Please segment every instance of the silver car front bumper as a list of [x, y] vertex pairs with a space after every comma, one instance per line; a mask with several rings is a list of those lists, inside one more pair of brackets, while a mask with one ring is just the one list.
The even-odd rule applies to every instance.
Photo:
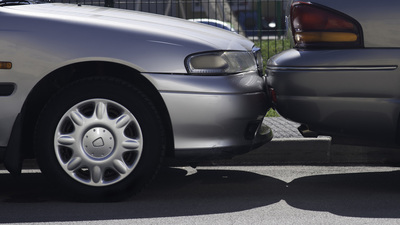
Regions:
[[263, 122], [269, 103], [266, 91], [264, 78], [255, 73], [249, 73], [227, 76], [196, 76], [180, 75], [148, 74], [147, 76], [159, 90], [169, 112], [172, 124], [176, 157], [200, 158], [209, 157], [216, 158], [220, 157], [224, 158], [249, 151], [264, 144], [272, 139], [272, 133], [268, 126]]

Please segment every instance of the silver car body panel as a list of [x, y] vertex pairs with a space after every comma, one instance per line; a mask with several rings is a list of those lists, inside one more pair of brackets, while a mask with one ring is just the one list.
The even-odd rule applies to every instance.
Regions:
[[343, 134], [353, 136], [371, 137], [386, 140], [394, 140], [397, 131], [400, 112], [400, 73], [399, 69], [400, 55], [398, 36], [400, 30], [397, 22], [399, 17], [397, 10], [400, 6], [400, 1], [387, 1], [383, 4], [378, 4], [374, 1], [317, 0], [312, 2], [326, 6], [344, 13], [356, 19], [361, 25], [363, 31], [364, 43], [365, 48], [357, 49], [315, 49], [311, 50], [291, 49], [274, 56], [267, 62], [268, 85], [276, 91], [277, 99], [276, 108], [282, 116], [297, 122], [308, 125], [312, 129], [320, 133], [334, 136]]
[[58, 68], [78, 62], [101, 61], [111, 62], [127, 66], [140, 72], [159, 90], [170, 114], [173, 127], [175, 145], [177, 149], [207, 149], [252, 145], [254, 141], [244, 139], [244, 133], [248, 123], [255, 120], [261, 122], [267, 109], [267, 98], [264, 79], [255, 72], [225, 76], [188, 76], [184, 63], [186, 56], [199, 52], [221, 50], [251, 51], [254, 43], [241, 36], [221, 29], [210, 27], [179, 19], [151, 14], [106, 8], [63, 4], [42, 4], [37, 5], [4, 7], [0, 8], [0, 16], [2, 23], [0, 30], [0, 60], [12, 62], [12, 70], [0, 70], [0, 83], [14, 83], [17, 87], [12, 95], [0, 97], [1, 112], [0, 117], [0, 146], [6, 146], [16, 117], [29, 93], [36, 84], [47, 75]]
[[293, 49], [281, 53], [271, 58], [268, 63], [268, 85], [273, 87], [279, 97], [276, 107], [279, 113], [283, 116], [294, 121], [302, 123], [318, 129], [323, 134], [334, 135], [344, 133], [350, 133], [356, 135], [379, 136], [393, 140], [396, 133], [398, 119], [400, 111], [400, 93], [398, 88], [400, 84], [400, 72], [398, 68], [398, 63], [400, 59], [400, 50], [394, 49], [365, 49], [321, 50], [305, 51]]
[[247, 73], [228, 76], [193, 76], [169, 75], [168, 77], [162, 74], [144, 74], [158, 87], [170, 113], [172, 123], [174, 132], [175, 146], [175, 150], [196, 149], [208, 149], [230, 147], [240, 147], [244, 145], [252, 145], [253, 140], [246, 140], [244, 133], [250, 121], [262, 121], [265, 115], [267, 104], [267, 97], [264, 91], [264, 80], [256, 73]]

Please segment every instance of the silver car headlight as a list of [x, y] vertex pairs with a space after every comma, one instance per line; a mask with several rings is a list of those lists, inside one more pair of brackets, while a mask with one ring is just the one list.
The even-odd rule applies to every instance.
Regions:
[[254, 55], [252, 52], [240, 51], [220, 51], [216, 52], [211, 52], [195, 54], [190, 56], [186, 58], [185, 63], [189, 74], [208, 75], [212, 75], [231, 74], [252, 71], [257, 71], [257, 63]]

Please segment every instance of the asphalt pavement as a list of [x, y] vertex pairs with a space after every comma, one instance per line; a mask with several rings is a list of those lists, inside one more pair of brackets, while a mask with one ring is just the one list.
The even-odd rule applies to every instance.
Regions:
[[0, 171], [0, 201], [0, 223], [53, 225], [129, 225], [134, 224], [147, 225], [184, 225], [188, 224], [203, 225], [249, 224], [266, 225], [282, 225], [301, 224], [314, 225], [327, 224], [331, 225], [356, 224], [387, 225], [400, 224], [400, 182], [398, 169], [390, 167], [340, 166], [244, 166], [221, 167], [212, 166], [192, 168], [186, 167], [164, 168], [151, 185], [138, 195], [120, 202], [106, 203], [101, 202], [91, 203], [75, 202], [68, 199], [36, 170], [24, 173], [17, 177], [13, 177], [4, 171]]

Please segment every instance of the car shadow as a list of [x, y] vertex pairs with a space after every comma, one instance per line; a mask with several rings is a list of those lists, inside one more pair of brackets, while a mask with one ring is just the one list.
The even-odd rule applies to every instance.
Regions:
[[354, 173], [331, 175], [321, 175], [298, 178], [289, 183], [287, 190], [283, 198], [290, 206], [304, 210], [321, 211], [326, 211], [336, 215], [352, 217], [375, 218], [400, 218], [400, 171], [393, 171], [389, 172]]
[[265, 206], [276, 203], [281, 200], [286, 183], [278, 179], [249, 172], [234, 170], [199, 170], [194, 174], [187, 176], [187, 169], [166, 168], [161, 172], [156, 180], [140, 194], [122, 202], [106, 203], [83, 203], [70, 201], [47, 181], [42, 174], [23, 174], [17, 178], [4, 174], [0, 176], [0, 201], [0, 223], [70, 221], [105, 220], [120, 219], [148, 218], [182, 216], [199, 215], [234, 212]]
[[272, 177], [239, 170], [207, 169], [199, 169], [192, 173], [188, 170], [177, 168], [164, 168], [154, 182], [140, 194], [122, 202], [108, 203], [83, 203], [71, 201], [60, 192], [39, 173], [29, 174], [24, 174], [16, 178], [8, 174], [0, 174], [0, 223], [34, 222], [75, 221], [147, 218], [202, 215], [237, 212], [270, 205], [284, 200], [292, 207], [304, 210], [329, 212], [337, 215], [351, 217], [378, 218], [399, 218], [400, 204], [400, 171], [386, 172], [355, 173], [308, 176], [299, 178], [288, 183]]
[[[138, 202], [143, 206], [151, 207], [156, 205], [162, 209], [156, 216], [171, 216], [198, 215], [221, 213], [235, 212], [269, 205], [280, 201], [285, 187], [286, 183], [280, 180], [274, 178], [253, 173], [235, 170], [216, 170], [212, 169], [208, 170], [200, 169], [194, 174], [186, 176], [186, 171], [177, 169], [165, 171], [151, 188], [139, 195], [133, 200]], [[151, 212], [149, 216], [155, 216], [155, 212]]]

